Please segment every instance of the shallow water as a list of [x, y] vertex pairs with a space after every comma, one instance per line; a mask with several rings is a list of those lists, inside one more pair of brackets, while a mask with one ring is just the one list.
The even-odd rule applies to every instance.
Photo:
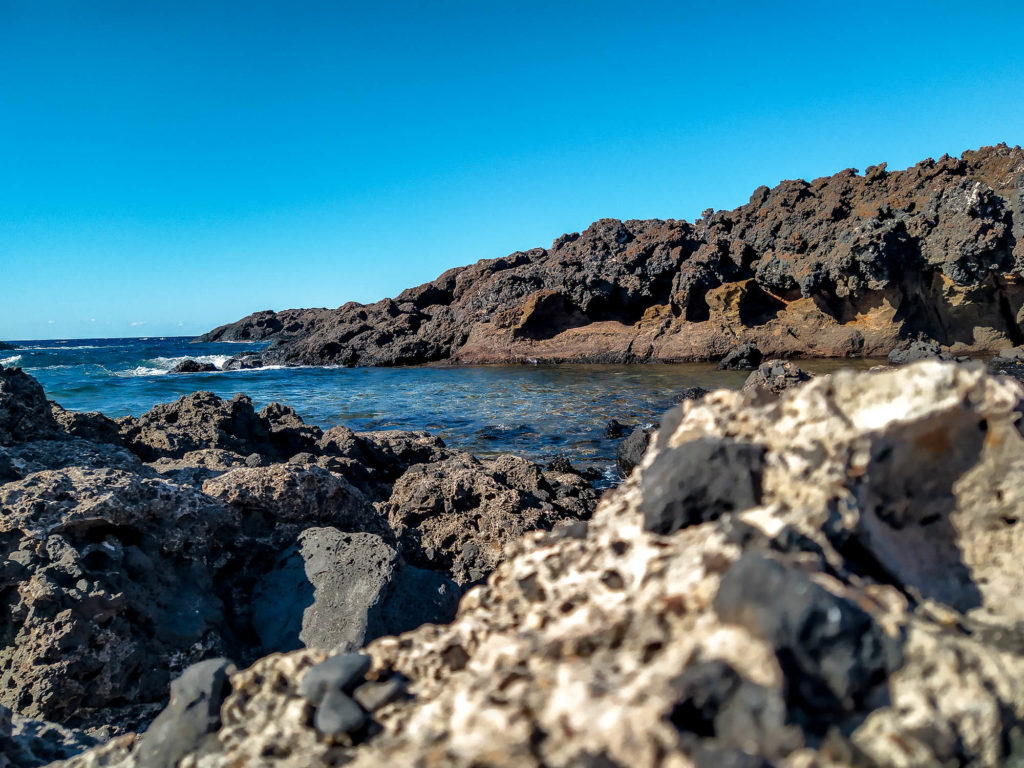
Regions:
[[[381, 368], [272, 368], [202, 374], [169, 374], [169, 369], [186, 357], [219, 364], [234, 354], [264, 345], [231, 343], [191, 344], [189, 338], [154, 338], [146, 339], [57, 340], [16, 342], [21, 348], [3, 355], [0, 364], [22, 366], [42, 383], [49, 398], [74, 411], [99, 410], [111, 417], [140, 414], [155, 405], [198, 390], [210, 390], [225, 398], [241, 391], [250, 396], [258, 409], [275, 400], [292, 406], [306, 421], [325, 428], [342, 423], [354, 429], [426, 429], [441, 436], [448, 445], [483, 457], [509, 451], [543, 463], [565, 454], [576, 466], [594, 466], [612, 480], [616, 441], [603, 437], [604, 426], [613, 418], [629, 423], [654, 423], [680, 390], [689, 386], [737, 388], [746, 380], [746, 372], [716, 371], [714, 364], [586, 365]], [[867, 361], [801, 360], [801, 366], [818, 374], [844, 367], [870, 365]]]

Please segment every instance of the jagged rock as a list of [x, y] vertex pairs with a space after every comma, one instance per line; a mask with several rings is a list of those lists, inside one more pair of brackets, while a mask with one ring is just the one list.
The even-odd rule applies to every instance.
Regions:
[[934, 342], [916, 340], [903, 347], [891, 350], [888, 355], [888, 361], [890, 365], [904, 365], [922, 360], [934, 359], [939, 360], [953, 360], [952, 356], [943, 351], [940, 345]]
[[264, 518], [270, 528], [289, 523], [307, 526], [328, 525], [348, 531], [365, 531], [383, 534], [390, 532], [366, 498], [343, 478], [314, 465], [275, 464], [267, 467], [238, 467], [205, 482], [201, 488], [206, 495], [220, 500], [239, 510], [245, 519]]
[[216, 731], [220, 725], [220, 707], [230, 690], [229, 675], [237, 671], [233, 663], [227, 659], [219, 658], [200, 662], [189, 667], [170, 686], [170, 703], [156, 718], [139, 740], [137, 753], [139, 762], [149, 768], [176, 768], [183, 757], [208, 734]]
[[690, 386], [683, 389], [672, 397], [672, 403], [677, 404], [685, 400], [699, 400], [708, 394], [709, 390], [700, 386]]
[[42, 439], [57, 431], [57, 426], [42, 388], [38, 382], [19, 368], [0, 368], [0, 445], [10, 445], [14, 443]]
[[[1013, 484], [1024, 463], [1024, 439], [1016, 426], [1024, 411], [1024, 390], [1013, 381], [987, 376], [981, 367], [924, 361], [895, 371], [824, 375], [769, 402], [722, 390], [670, 412], [638, 472], [605, 498], [584, 532], [530, 534], [515, 544], [484, 586], [467, 593], [452, 624], [379, 639], [368, 646], [370, 681], [406, 678], [409, 694], [374, 711], [375, 727], [364, 740], [334, 740], [318, 732], [300, 688], [303, 677], [326, 656], [310, 649], [266, 658], [233, 676], [216, 742], [203, 744], [202, 766], [258, 765], [270, 754], [278, 768], [398, 765], [594, 765], [644, 768], [694, 765], [864, 766], [1006, 766], [1019, 756], [1018, 730], [1024, 717], [1024, 645], [1020, 637], [1024, 498]], [[653, 472], [678, 489], [694, 468], [691, 460], [662, 465], [661, 456], [699, 441], [757, 446], [762, 453], [760, 492], [713, 519], [694, 514], [668, 534], [646, 530], [644, 511]], [[68, 766], [98, 765], [88, 754]], [[124, 766], [139, 765], [120, 745]]]
[[747, 379], [742, 387], [742, 391], [765, 392], [778, 396], [784, 391], [810, 380], [812, 376], [790, 361], [780, 360], [771, 360], [761, 364]]
[[117, 445], [122, 444], [117, 423], [98, 412], [76, 412], [66, 410], [58, 404], [50, 401], [51, 414], [58, 426], [67, 434], [95, 442]]
[[953, 355], [992, 353], [1023, 340], [1018, 318], [1024, 305], [1024, 207], [1019, 192], [1024, 172], [1024, 150], [1002, 144], [889, 172], [882, 163], [859, 174], [854, 168], [811, 181], [793, 180], [755, 190], [748, 203], [730, 211], [709, 212], [695, 223], [675, 220], [599, 220], [582, 232], [560, 236], [550, 245], [450, 270], [430, 282], [368, 306], [351, 301], [338, 308], [260, 312], [207, 334], [199, 340], [267, 339], [273, 342], [261, 355], [263, 362], [289, 364], [396, 365], [448, 360], [464, 363], [681, 361], [718, 359], [738, 343], [752, 343], [770, 357], [875, 357], [921, 335], [948, 348]]
[[501, 558], [504, 545], [533, 529], [550, 529], [558, 520], [587, 516], [594, 492], [580, 476], [573, 476], [576, 485], [562, 484], [553, 473], [545, 474], [535, 464], [516, 457], [504, 457], [488, 465], [465, 453], [454, 453], [440, 462], [413, 465], [396, 481], [389, 502], [380, 506], [397, 538], [402, 553], [413, 565], [449, 573], [460, 584], [472, 583], [484, 577]]
[[119, 421], [122, 436], [126, 445], [145, 461], [153, 461], [161, 457], [180, 459], [188, 452], [211, 448], [224, 449], [244, 456], [255, 452], [285, 460], [302, 449], [314, 446], [322, 434], [318, 428], [305, 425], [292, 409], [272, 404], [256, 415], [249, 397], [237, 395], [227, 402], [210, 392], [201, 391], [183, 397], [173, 403], [157, 405], [138, 419], [128, 417]]
[[616, 419], [611, 419], [607, 424], [603, 432], [603, 437], [610, 439], [620, 439], [637, 427], [620, 422]]
[[733, 348], [718, 362], [718, 370], [754, 370], [760, 365], [763, 358], [763, 353], [756, 347], [748, 343], [744, 343], [738, 345]]
[[169, 373], [173, 374], [186, 373], [193, 373], [216, 372], [220, 370], [217, 366], [211, 363], [201, 363], [192, 359], [186, 359], [170, 369]]
[[223, 562], [218, 554], [222, 532], [239, 528], [226, 507], [198, 493], [116, 469], [71, 468], [36, 473], [23, 480], [0, 486], [0, 590], [6, 606], [0, 617], [0, 702], [23, 715], [61, 722], [94, 718], [105, 709], [130, 705], [138, 711], [125, 717], [145, 716], [146, 706], [160, 700], [170, 678], [191, 661], [224, 649], [227, 621], [212, 578]]
[[233, 356], [223, 363], [221, 370], [225, 371], [244, 370], [248, 370], [263, 367], [262, 361], [258, 355], [251, 353], [243, 353], [238, 355]]
[[0, 446], [0, 483], [25, 478], [32, 473], [69, 467], [121, 469], [132, 472], [139, 472], [144, 469], [138, 457], [121, 447], [107, 443], [95, 442], [81, 438], [63, 436], [59, 433], [55, 435], [44, 433], [48, 439], [33, 440], [9, 446]]
[[358, 649], [374, 638], [409, 630], [428, 622], [444, 623], [454, 617], [461, 591], [456, 584], [440, 575], [407, 565], [393, 548], [378, 536], [367, 533], [345, 533], [333, 528], [308, 528], [299, 536], [297, 545], [284, 552], [275, 566], [258, 584], [253, 599], [253, 623], [255, 632], [267, 649], [292, 650], [300, 647]]
[[50, 764], [54, 761], [69, 758], [97, 745], [97, 740], [81, 732], [72, 730], [47, 721], [19, 716], [12, 713], [10, 709], [0, 705], [0, 768], [36, 768]]
[[640, 462], [645, 454], [654, 429], [654, 426], [641, 426], [635, 428], [627, 437], [620, 442], [616, 449], [616, 465], [620, 478], [626, 478]]

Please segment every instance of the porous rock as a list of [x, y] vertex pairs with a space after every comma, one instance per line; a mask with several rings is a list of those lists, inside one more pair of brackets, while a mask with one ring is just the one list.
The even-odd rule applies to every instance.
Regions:
[[447, 622], [454, 616], [462, 592], [455, 583], [438, 574], [410, 566], [381, 537], [368, 533], [345, 533], [336, 529], [313, 527], [300, 533], [296, 545], [283, 552], [275, 565], [257, 585], [252, 600], [252, 621], [254, 630], [267, 650], [292, 650], [303, 646], [327, 649], [356, 650], [376, 637], [407, 631], [427, 622]]
[[[743, 394], [718, 391], [667, 416], [641, 469], [604, 500], [581, 535], [531, 534], [514, 544], [486, 583], [465, 595], [454, 623], [378, 639], [365, 649], [373, 661], [367, 679], [407, 678], [409, 695], [373, 713], [379, 729], [359, 745], [335, 743], [317, 732], [298, 687], [306, 670], [326, 657], [308, 650], [266, 658], [234, 676], [215, 747], [204, 746], [202, 766], [259, 765], [270, 754], [278, 767], [410, 765], [622, 766], [757, 765], [891, 768], [950, 764], [996, 768], [1015, 759], [1017, 730], [1024, 719], [1024, 643], [1020, 642], [1023, 497], [1012, 487], [1024, 449], [1017, 423], [1024, 411], [1024, 388], [977, 367], [926, 361], [888, 372], [824, 375], [771, 401], [753, 403]], [[696, 514], [666, 534], [645, 526], [646, 477], [666, 451], [707, 440], [760, 447], [760, 494], [711, 520]], [[664, 478], [685, 497], [689, 486], [664, 469]], [[94, 765], [85, 755], [72, 765]]]
[[785, 390], [792, 388], [810, 380], [812, 376], [790, 361], [776, 359], [762, 363], [747, 379], [742, 387], [742, 391], [763, 392], [778, 396]]
[[42, 388], [38, 382], [19, 368], [4, 368], [0, 365], [0, 445], [6, 445], [43, 438], [57, 431], [57, 426]]

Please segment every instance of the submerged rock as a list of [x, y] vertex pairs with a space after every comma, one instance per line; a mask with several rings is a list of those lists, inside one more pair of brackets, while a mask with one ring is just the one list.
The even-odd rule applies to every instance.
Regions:
[[220, 370], [216, 365], [206, 362], [202, 363], [192, 359], [186, 359], [170, 369], [169, 373], [173, 374], [184, 373], [216, 372]]

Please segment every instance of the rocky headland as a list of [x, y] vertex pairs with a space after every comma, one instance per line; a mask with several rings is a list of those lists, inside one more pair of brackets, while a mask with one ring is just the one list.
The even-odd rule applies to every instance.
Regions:
[[269, 340], [271, 344], [260, 356], [241, 356], [234, 367], [274, 364], [400, 365], [430, 363], [691, 361], [719, 359], [739, 344], [750, 343], [770, 357], [882, 357], [915, 341], [934, 343], [952, 356], [991, 354], [1024, 342], [1024, 149], [998, 145], [889, 172], [883, 163], [860, 174], [852, 169], [811, 181], [795, 180], [755, 190], [749, 203], [731, 211], [708, 211], [698, 220], [599, 220], [581, 233], [563, 235], [548, 249], [539, 248], [450, 270], [433, 281], [371, 305], [348, 303], [336, 309], [263, 311], [205, 334], [200, 340]]
[[0, 660], [0, 766], [37, 766], [55, 758], [60, 768], [415, 766], [792, 767], [1008, 766], [1024, 758], [1024, 520], [1024, 388], [1011, 377], [989, 374], [981, 364], [928, 360], [894, 369], [808, 377], [791, 364], [764, 361], [741, 391], [687, 392], [664, 417], [634, 472], [592, 510], [592, 491], [564, 466], [553, 472], [509, 456], [488, 464], [451, 450], [424, 433], [319, 432], [280, 405], [256, 413], [244, 396], [225, 402], [203, 392], [119, 422], [61, 410], [20, 370], [0, 370], [3, 618]]

